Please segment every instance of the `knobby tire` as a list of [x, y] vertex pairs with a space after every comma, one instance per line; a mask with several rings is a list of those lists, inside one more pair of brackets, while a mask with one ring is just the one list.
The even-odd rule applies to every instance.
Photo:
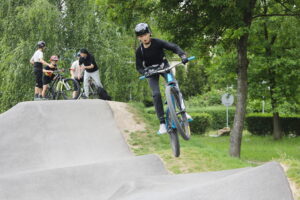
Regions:
[[176, 126], [177, 131], [178, 131], [184, 140], [189, 140], [190, 138], [190, 132], [189, 123], [185, 114], [185, 111], [182, 110], [181, 105], [181, 99], [179, 95], [179, 92], [175, 87], [171, 86], [167, 86], [166, 89], [166, 96], [169, 112], [170, 110], [170, 115]]
[[173, 154], [175, 157], [179, 157], [180, 155], [180, 146], [179, 139], [176, 129], [175, 130], [172, 126], [172, 122], [169, 110], [168, 108], [166, 115], [167, 130], [170, 138], [170, 143], [172, 150]]

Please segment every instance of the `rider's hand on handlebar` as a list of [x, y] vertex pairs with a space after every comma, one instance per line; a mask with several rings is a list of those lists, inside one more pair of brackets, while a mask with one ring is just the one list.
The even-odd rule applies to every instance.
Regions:
[[151, 75], [152, 74], [147, 71], [145, 71], [144, 74], [145, 77], [147, 78], [151, 76]]
[[144, 75], [145, 77], [149, 77], [155, 73], [157, 71], [154, 69], [147, 69], [149, 70], [145, 71]]
[[181, 56], [182, 62], [184, 64], [186, 64], [188, 61], [188, 59], [186, 55], [185, 54]]

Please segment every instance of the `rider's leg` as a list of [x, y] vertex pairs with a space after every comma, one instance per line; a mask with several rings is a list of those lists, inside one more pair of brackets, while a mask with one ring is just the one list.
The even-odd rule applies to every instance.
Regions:
[[42, 97], [45, 98], [46, 96], [46, 92], [48, 88], [48, 86], [46, 83], [44, 86], [43, 84]]
[[36, 82], [35, 89], [35, 100], [39, 99], [41, 97], [42, 93], [43, 84], [42, 80], [43, 74], [41, 69], [34, 69], [35, 81]]
[[159, 87], [159, 75], [156, 75], [149, 77], [148, 80], [149, 85], [152, 91], [153, 99], [154, 104], [158, 119], [159, 119], [160, 123], [160, 127], [158, 133], [161, 134], [165, 133], [167, 132], [165, 124], [164, 111], [161, 95]]
[[46, 96], [46, 92], [48, 88], [48, 84], [51, 83], [51, 79], [52, 81], [51, 77], [46, 76], [44, 75], [42, 79], [43, 83], [42, 94], [42, 98], [45, 98]]
[[89, 83], [90, 73], [86, 71], [84, 71], [84, 81], [83, 83], [84, 93], [87, 98], [89, 95]]
[[95, 82], [95, 83], [98, 87], [102, 87], [103, 89], [103, 86], [100, 80], [99, 71], [98, 69], [97, 71], [90, 73], [90, 75]]
[[[74, 99], [78, 94], [77, 90], [78, 88], [75, 90], [77, 91], [73, 91], [72, 98]], [[81, 80], [76, 78], [74, 79], [78, 82], [79, 86], [79, 91], [81, 88]]]

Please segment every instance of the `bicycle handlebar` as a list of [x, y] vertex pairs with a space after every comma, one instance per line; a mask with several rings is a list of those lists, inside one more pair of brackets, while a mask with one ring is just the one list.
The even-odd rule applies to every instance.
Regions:
[[195, 58], [195, 56], [192, 56], [188, 58], [188, 61], [194, 60]]
[[[168, 67], [168, 68], [156, 71], [150, 74], [150, 76], [156, 74], [163, 73], [179, 65], [180, 64], [184, 64], [181, 62], [173, 66]], [[195, 56], [192, 56], [188, 58], [188, 62], [189, 61], [196, 59]], [[143, 80], [149, 77], [148, 75], [146, 78], [145, 74], [144, 76], [140, 76], [139, 79], [142, 80]]]

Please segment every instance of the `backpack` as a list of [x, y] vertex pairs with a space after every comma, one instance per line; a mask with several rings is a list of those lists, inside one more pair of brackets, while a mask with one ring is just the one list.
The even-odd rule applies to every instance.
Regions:
[[110, 97], [105, 89], [101, 87], [98, 87], [98, 90], [99, 98], [103, 100], [111, 100], [111, 97]]

